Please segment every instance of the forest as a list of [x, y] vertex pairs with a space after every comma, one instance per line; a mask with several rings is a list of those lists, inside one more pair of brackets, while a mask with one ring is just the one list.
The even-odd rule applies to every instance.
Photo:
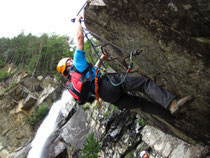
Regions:
[[[73, 54], [76, 48], [76, 46], [72, 38], [63, 35], [63, 36], [52, 34], [54, 35], [43, 34], [39, 37], [31, 34], [25, 35], [23, 32], [16, 37], [10, 38], [0, 38], [0, 68], [4, 68], [8, 64], [12, 63], [20, 69], [26, 70], [29, 74], [34, 75], [34, 74], [39, 75], [57, 75], [56, 68], [58, 61], [63, 57], [73, 57]], [[93, 62], [97, 61], [96, 56], [90, 54], [91, 46], [87, 40], [85, 43], [85, 48], [84, 48], [87, 53], [86, 57], [88, 62]], [[6, 73], [1, 69], [0, 77]]]

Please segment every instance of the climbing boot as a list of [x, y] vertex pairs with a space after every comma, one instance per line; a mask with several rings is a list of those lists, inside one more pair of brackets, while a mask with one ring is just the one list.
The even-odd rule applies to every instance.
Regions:
[[169, 107], [170, 108], [168, 108], [171, 113], [172, 114], [176, 114], [174, 113], [178, 111], [179, 108], [180, 110], [180, 106], [181, 108], [184, 104], [185, 105], [191, 101], [192, 101], [192, 97], [191, 96], [187, 96], [179, 99], [174, 99], [171, 103]]

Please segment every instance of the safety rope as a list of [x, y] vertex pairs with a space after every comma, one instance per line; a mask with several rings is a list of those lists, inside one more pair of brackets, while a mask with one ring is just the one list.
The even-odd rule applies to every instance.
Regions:
[[[104, 43], [106, 43], [113, 46], [114, 47], [122, 52], [129, 53], [131, 53], [129, 51], [124, 49], [125, 48], [122, 48], [111, 42], [103, 38], [95, 33], [90, 31], [83, 27], [83, 30], [87, 31], [94, 36], [104, 41], [106, 42]], [[145, 63], [149, 64], [150, 66], [151, 64], [151, 67], [160, 73], [162, 73], [161, 70], [156, 67], [149, 62], [142, 56], [140, 55], [143, 59]]]
[[[131, 52], [130, 54], [130, 65], [129, 65], [125, 75], [123, 79], [119, 82], [118, 83], [114, 83], [109, 75], [107, 73], [106, 75], [110, 82], [113, 86], [118, 86], [122, 84], [126, 79], [128, 75], [128, 74], [132, 68], [133, 64], [132, 62], [132, 58], [133, 54]], [[100, 58], [100, 57], [96, 49], [95, 48], [95, 47], [91, 41], [88, 36], [88, 33], [86, 33], [86, 30], [83, 26], [82, 29], [83, 27], [83, 32], [87, 40], [88, 40], [92, 47], [94, 51], [101, 63], [105, 70], [106, 73], [106, 67], [103, 62]]]
[[87, 33], [86, 33], [84, 28], [82, 27], [83, 28], [83, 32], [86, 38], [89, 42], [90, 43], [92, 48], [93, 48], [94, 51], [101, 63], [104, 68], [105, 70], [106, 68], [106, 67], [103, 62], [100, 58], [100, 57], [96, 49], [95, 48], [95, 47], [89, 38]]

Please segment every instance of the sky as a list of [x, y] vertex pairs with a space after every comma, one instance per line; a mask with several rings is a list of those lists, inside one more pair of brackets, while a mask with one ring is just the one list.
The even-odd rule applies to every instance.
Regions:
[[85, 4], [86, 0], [0, 0], [0, 38], [7, 37], [11, 38], [23, 32], [26, 34], [31, 33], [38, 36], [44, 33], [48, 33], [49, 34], [54, 33], [58, 35], [66, 35], [74, 38], [75, 34], [75, 24], [71, 22], [71, 19], [75, 17], [84, 4]]

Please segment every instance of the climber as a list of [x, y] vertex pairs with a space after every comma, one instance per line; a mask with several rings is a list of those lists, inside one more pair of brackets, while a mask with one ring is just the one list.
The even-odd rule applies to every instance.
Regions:
[[[69, 78], [69, 80], [67, 83], [67, 88], [69, 91], [77, 101], [81, 98], [83, 99], [82, 103], [84, 103], [84, 99], [89, 100], [89, 98], [86, 93], [88, 89], [88, 95], [98, 95], [101, 99], [105, 101], [113, 104], [121, 109], [125, 108], [128, 109], [137, 108], [141, 108], [144, 112], [154, 111], [155, 108], [151, 105], [155, 103], [160, 105], [171, 112], [173, 114], [178, 111], [182, 105], [187, 105], [185, 104], [193, 98], [190, 96], [179, 98], [174, 95], [170, 92], [160, 87], [153, 81], [143, 76], [138, 76], [128, 75], [125, 80], [122, 84], [118, 86], [114, 86], [110, 83], [110, 79], [105, 76], [99, 78], [99, 74], [96, 74], [97, 70], [101, 71], [100, 67], [102, 62], [108, 58], [107, 54], [102, 55], [102, 56], [95, 66], [92, 66], [88, 64], [85, 57], [84, 46], [84, 37], [83, 30], [81, 25], [81, 21], [82, 17], [78, 16], [75, 21], [77, 26], [76, 38], [77, 42], [77, 48], [74, 54], [73, 60], [69, 58], [64, 58], [60, 60], [57, 66], [57, 71], [65, 76]], [[116, 83], [121, 81], [124, 77], [124, 74], [120, 73], [114, 73], [109, 75], [112, 81]], [[128, 94], [128, 92], [134, 92], [137, 91], [142, 92], [154, 101], [150, 101], [141, 97]], [[78, 86], [83, 85], [87, 88], [82, 88]], [[93, 83], [96, 81], [98, 82], [95, 84]], [[83, 96], [79, 98], [80, 94]], [[96, 86], [98, 83], [99, 87]], [[96, 79], [98, 77], [98, 81]], [[98, 89], [98, 91], [95, 90]]]

